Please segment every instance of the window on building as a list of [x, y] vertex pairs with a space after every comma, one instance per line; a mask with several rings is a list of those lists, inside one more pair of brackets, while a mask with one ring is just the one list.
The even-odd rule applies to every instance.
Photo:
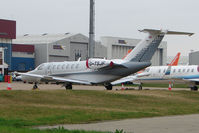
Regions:
[[118, 40], [118, 43], [121, 44], [126, 44], [126, 41], [124, 40]]
[[2, 58], [3, 55], [2, 54], [4, 53], [0, 52], [0, 65], [3, 65], [3, 56]]

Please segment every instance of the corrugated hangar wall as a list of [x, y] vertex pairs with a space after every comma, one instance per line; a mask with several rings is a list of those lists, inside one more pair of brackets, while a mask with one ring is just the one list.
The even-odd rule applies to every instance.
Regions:
[[199, 56], [199, 51], [195, 51], [197, 52], [193, 52], [189, 53], [189, 65], [199, 65], [199, 58], [198, 60]]

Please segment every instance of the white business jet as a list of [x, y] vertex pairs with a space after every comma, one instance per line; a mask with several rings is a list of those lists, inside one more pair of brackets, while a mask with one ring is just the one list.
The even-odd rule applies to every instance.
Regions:
[[[167, 81], [162, 78], [166, 77], [162, 75], [157, 77], [157, 75], [159, 72], [160, 71], [155, 71], [156, 68], [157, 69], [165, 69], [161, 71], [165, 73], [166, 73], [166, 69], [165, 68], [169, 69], [169, 66], [177, 66], [179, 61], [180, 55], [182, 53], [177, 53], [177, 54], [171, 62], [171, 63], [166, 66], [152, 66], [148, 67], [144, 70], [142, 70], [138, 72], [137, 73], [120, 79], [110, 83], [113, 85], [129, 82], [132, 82], [136, 84], [139, 84], [139, 90], [142, 90], [142, 84], [145, 83], [161, 83]], [[153, 69], [154, 71], [152, 71]], [[169, 82], [168, 80], [167, 82]]]
[[194, 33], [181, 32], [162, 30], [144, 29], [139, 32], [145, 32], [149, 34], [146, 38], [139, 43], [124, 59], [116, 59], [110, 60], [95, 58], [91, 58], [85, 61], [76, 61], [54, 62], [44, 63], [38, 66], [35, 70], [25, 73], [20, 73], [22, 80], [26, 82], [30, 82], [34, 83], [33, 89], [37, 89], [37, 84], [43, 82], [51, 82], [62, 83], [66, 89], [72, 89], [72, 83], [78, 84], [95, 85], [99, 84], [104, 85], [107, 90], [112, 90], [112, 86], [111, 82], [121, 78], [137, 72], [151, 65], [150, 61], [155, 52], [166, 33], [167, 34], [191, 35]]
[[139, 89], [143, 88], [142, 87], [141, 84], [144, 83], [167, 83], [171, 84], [178, 83], [182, 83], [189, 84], [191, 90], [195, 91], [199, 90], [198, 89], [197, 85], [199, 85], [199, 65], [187, 65], [183, 66], [155, 66], [146, 68], [145, 71], [139, 74], [125, 77], [121, 79], [115, 81], [110, 84], [114, 85], [119, 84], [126, 82], [140, 83]]

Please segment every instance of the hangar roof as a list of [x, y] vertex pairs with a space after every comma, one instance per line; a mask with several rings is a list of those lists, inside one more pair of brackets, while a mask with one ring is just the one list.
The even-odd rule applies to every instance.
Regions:
[[71, 37], [75, 35], [78, 35], [76, 34], [69, 33], [59, 34], [53, 34], [43, 33], [45, 34], [37, 35], [32, 35], [26, 34], [22, 36], [17, 36], [17, 38], [13, 40], [13, 43], [16, 44], [42, 44], [51, 43], [67, 38]]

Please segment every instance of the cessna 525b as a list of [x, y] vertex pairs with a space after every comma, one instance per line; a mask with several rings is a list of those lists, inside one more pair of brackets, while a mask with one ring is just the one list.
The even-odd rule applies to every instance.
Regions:
[[99, 84], [104, 85], [107, 90], [112, 90], [111, 82], [139, 71], [151, 65], [150, 61], [155, 52], [163, 38], [165, 34], [171, 34], [188, 35], [190, 36], [194, 33], [181, 32], [162, 30], [144, 29], [139, 32], [145, 32], [150, 34], [143, 40], [123, 59], [116, 59], [110, 60], [95, 58], [91, 58], [85, 61], [76, 61], [54, 62], [44, 63], [38, 66], [35, 70], [25, 73], [19, 73], [23, 81], [34, 83], [33, 89], [37, 89], [37, 84], [43, 82], [51, 82], [62, 83], [66, 89], [72, 89], [72, 83], [91, 85], [95, 85]]

